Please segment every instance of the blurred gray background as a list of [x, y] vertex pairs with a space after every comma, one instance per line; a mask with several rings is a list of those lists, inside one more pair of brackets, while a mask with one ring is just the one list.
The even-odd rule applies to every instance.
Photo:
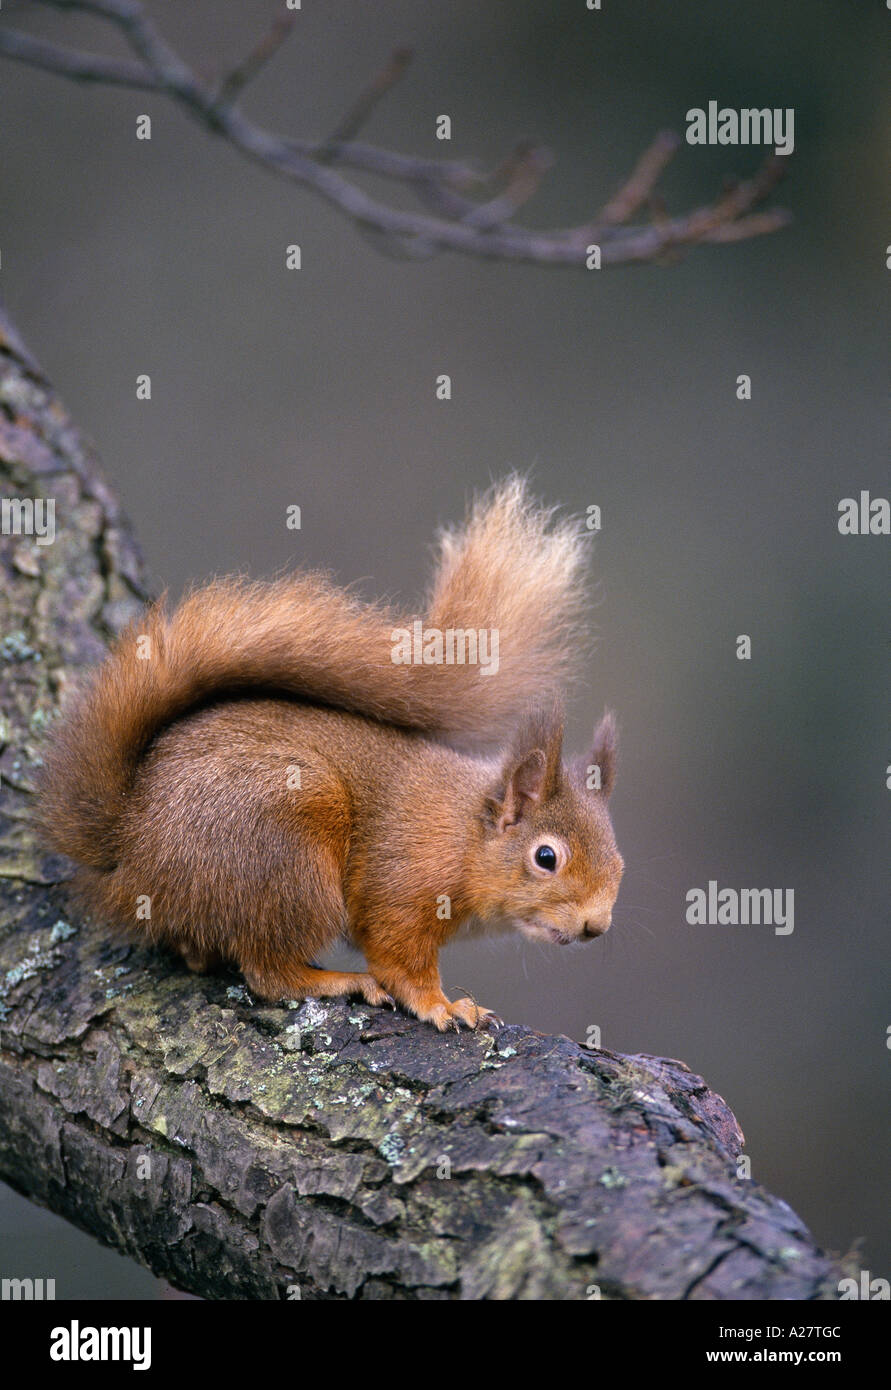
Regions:
[[[678, 264], [587, 273], [441, 258], [420, 265], [385, 260], [332, 209], [247, 162], [158, 96], [81, 86], [2, 62], [1, 292], [21, 331], [96, 444], [140, 534], [154, 577], [178, 592], [188, 580], [237, 569], [267, 575], [287, 563], [332, 566], [342, 580], [413, 602], [425, 582], [428, 544], [436, 525], [460, 517], [469, 492], [512, 467], [532, 468], [539, 493], [574, 509], [600, 504], [604, 527], [595, 552], [597, 653], [575, 702], [571, 741], [580, 745], [605, 702], [619, 711], [624, 745], [613, 814], [628, 868], [610, 936], [588, 948], [552, 952], [510, 940], [454, 946], [442, 959], [447, 989], [467, 988], [508, 1019], [581, 1038], [596, 1024], [607, 1048], [681, 1057], [731, 1103], [745, 1131], [754, 1175], [793, 1204], [823, 1244], [840, 1252], [861, 1241], [863, 1267], [888, 1274], [888, 1011], [882, 977], [888, 924], [888, 538], [839, 536], [837, 502], [863, 488], [888, 496], [886, 409], [889, 95], [878, 68], [890, 18], [883, 1], [678, 0], [674, 5], [607, 0], [598, 14], [577, 0], [500, 3], [305, 3], [295, 33], [244, 99], [250, 115], [294, 136], [325, 136], [397, 44], [413, 45], [416, 60], [362, 136], [406, 152], [497, 160], [523, 135], [546, 141], [558, 162], [525, 218], [541, 226], [580, 222], [612, 193], [659, 128], [684, 129], [687, 108], [706, 105], [795, 107], [797, 148], [778, 200], [794, 210], [793, 227], [759, 241], [694, 251]], [[22, 1275], [56, 1269], [58, 1296], [155, 1297], [154, 1280], [6, 1191], [0, 1197], [2, 1260]], [[148, 0], [165, 33], [202, 71], [223, 71], [248, 51], [275, 11], [270, 0]], [[686, 925], [685, 893], [708, 883], [795, 889], [795, 931]], [[753, 172], [757, 150], [683, 146], [662, 185], [671, 212], [711, 199], [724, 174]], [[84, 47], [123, 52], [98, 23], [13, 3], [1, 20]], [[452, 116], [451, 145], [433, 138], [438, 113]], [[284, 247], [302, 245], [303, 270], [285, 271]], [[152, 141], [135, 141], [135, 116], [152, 115]], [[735, 659], [736, 634], [752, 635], [753, 661]], [[136, 401], [135, 377], [152, 375], [153, 401]], [[434, 380], [450, 373], [454, 399], [436, 402]], [[738, 374], [752, 375], [753, 400], [736, 400]], [[301, 505], [303, 530], [286, 530], [285, 508]]]

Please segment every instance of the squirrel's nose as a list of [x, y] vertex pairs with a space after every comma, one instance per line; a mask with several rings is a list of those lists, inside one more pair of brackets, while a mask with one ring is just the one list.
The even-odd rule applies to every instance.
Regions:
[[610, 927], [612, 918], [611, 912], [598, 919], [589, 919], [585, 921], [582, 932], [583, 939], [592, 939], [605, 933]]

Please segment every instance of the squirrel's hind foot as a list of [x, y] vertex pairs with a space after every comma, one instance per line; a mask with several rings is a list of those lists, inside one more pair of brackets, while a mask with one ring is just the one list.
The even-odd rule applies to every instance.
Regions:
[[275, 1002], [287, 999], [338, 997], [357, 995], [370, 1005], [395, 1007], [395, 1001], [369, 973], [325, 970], [300, 964], [287, 966], [280, 971], [242, 969], [250, 991], [258, 997]]

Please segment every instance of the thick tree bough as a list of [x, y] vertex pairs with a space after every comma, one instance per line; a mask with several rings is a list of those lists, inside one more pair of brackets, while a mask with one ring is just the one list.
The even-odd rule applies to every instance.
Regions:
[[235, 977], [195, 977], [173, 959], [119, 941], [68, 914], [60, 889], [69, 866], [39, 849], [31, 822], [40, 739], [66, 678], [101, 656], [106, 640], [139, 610], [145, 581], [133, 537], [84, 442], [8, 323], [0, 317], [0, 496], [56, 499], [56, 541], [42, 547], [26, 536], [3, 535], [0, 670], [0, 1178], [185, 1289], [208, 1298], [629, 1299], [835, 1299], [844, 1264], [823, 1254], [789, 1206], [735, 1173], [743, 1136], [727, 1106], [680, 1062], [591, 1050], [517, 1026], [486, 1035], [440, 1035], [405, 1016], [346, 1002], [311, 1001], [289, 1008], [254, 1005]]

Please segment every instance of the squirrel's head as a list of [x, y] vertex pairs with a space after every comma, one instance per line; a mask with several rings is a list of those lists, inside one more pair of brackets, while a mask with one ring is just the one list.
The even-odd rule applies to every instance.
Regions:
[[608, 930], [624, 867], [616, 845], [607, 802], [614, 783], [617, 739], [614, 717], [608, 711], [597, 726], [589, 753], [564, 764], [562, 757], [563, 719], [560, 707], [533, 710], [527, 715], [504, 759], [498, 782], [486, 798], [483, 819], [483, 860], [490, 872], [494, 900], [482, 906], [481, 915], [494, 914], [512, 919], [527, 938], [561, 944], [589, 940]]

